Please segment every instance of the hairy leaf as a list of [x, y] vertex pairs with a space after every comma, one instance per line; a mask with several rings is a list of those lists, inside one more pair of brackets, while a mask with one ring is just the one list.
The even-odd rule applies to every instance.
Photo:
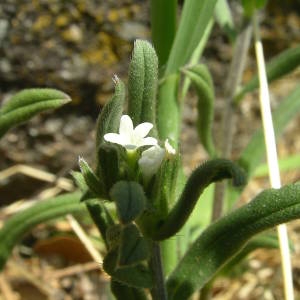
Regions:
[[96, 150], [104, 140], [104, 135], [107, 133], [117, 133], [119, 129], [120, 121], [122, 115], [125, 98], [125, 87], [123, 82], [115, 76], [115, 92], [113, 96], [103, 108], [98, 118], [96, 128]]
[[38, 88], [34, 89], [27, 89], [20, 92], [15, 95], [5, 104], [1, 107], [0, 112], [0, 138], [11, 128], [16, 126], [28, 120], [34, 116], [38, 113], [50, 109], [54, 109], [59, 107], [71, 101], [70, 97], [66, 94], [60, 91], [54, 89], [42, 88]]
[[[79, 159], [79, 166], [84, 179], [87, 186], [91, 192], [95, 195], [99, 197], [103, 197], [104, 195], [104, 189], [103, 184], [96, 175], [95, 175], [93, 171], [86, 161], [81, 157]], [[78, 175], [77, 178], [78, 180]]]
[[156, 126], [156, 96], [158, 80], [158, 59], [154, 49], [150, 43], [140, 40], [136, 40], [129, 69], [128, 88], [128, 114], [132, 119], [134, 126], [144, 122], [151, 122], [154, 126], [154, 133]]
[[133, 221], [145, 210], [146, 202], [146, 198], [144, 194], [143, 188], [137, 182], [129, 181], [119, 181], [111, 188], [110, 193], [111, 199], [115, 202], [117, 209], [118, 216], [122, 224], [127, 224]]
[[44, 222], [61, 217], [69, 213], [81, 211], [85, 209], [84, 204], [80, 203], [80, 193], [70, 193], [40, 202], [14, 215], [7, 220], [0, 231], [0, 270], [3, 268], [13, 248], [27, 232], [37, 225]]
[[300, 217], [300, 184], [292, 184], [279, 189], [271, 189], [264, 191], [248, 204], [238, 209], [210, 225], [199, 237], [192, 245], [168, 279], [167, 285], [169, 293], [169, 299], [173, 300], [186, 299], [195, 291], [202, 288], [206, 282], [212, 278], [221, 267], [240, 251], [249, 239], [260, 232], [273, 227], [279, 224], [287, 222]]
[[[138, 221], [140, 226], [144, 225], [148, 233], [146, 233], [156, 240], [162, 240], [170, 237], [177, 233], [185, 223], [190, 215], [204, 189], [210, 184], [217, 181], [228, 178], [232, 178], [234, 185], [238, 186], [245, 183], [245, 177], [243, 172], [237, 165], [230, 161], [225, 159], [214, 159], [203, 164], [193, 171], [188, 180], [179, 199], [166, 218], [162, 220], [160, 219], [157, 220], [147, 212], [141, 216], [142, 222]], [[150, 230], [146, 226], [154, 226]]]

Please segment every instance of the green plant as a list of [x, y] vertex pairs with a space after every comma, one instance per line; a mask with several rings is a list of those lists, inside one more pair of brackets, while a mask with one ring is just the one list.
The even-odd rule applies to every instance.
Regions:
[[[293, 184], [277, 189], [268, 189], [259, 194], [248, 204], [232, 211], [233, 205], [246, 182], [246, 178], [250, 179], [261, 162], [264, 154], [263, 137], [261, 130], [256, 133], [235, 163], [221, 156], [228, 156], [227, 150], [217, 148], [214, 144], [212, 134], [212, 124], [214, 108], [214, 85], [206, 65], [194, 63], [199, 59], [211, 28], [213, 12], [217, 1], [205, 0], [186, 0], [177, 32], [174, 24], [160, 30], [158, 24], [162, 24], [165, 15], [171, 23], [175, 20], [176, 2], [171, 0], [169, 5], [162, 5], [159, 0], [152, 0], [153, 39], [157, 54], [149, 42], [139, 40], [135, 42], [129, 70], [127, 90], [123, 82], [115, 76], [115, 94], [102, 110], [97, 121], [95, 146], [97, 165], [93, 170], [82, 157], [78, 160], [81, 172], [73, 172], [73, 176], [82, 192], [80, 196], [71, 194], [66, 196], [66, 204], [58, 199], [48, 200], [45, 204], [30, 208], [22, 214], [14, 216], [0, 231], [0, 236], [10, 236], [0, 249], [1, 267], [3, 267], [13, 246], [20, 238], [24, 232], [39, 222], [61, 215], [61, 208], [65, 207], [67, 213], [81, 208], [85, 204], [102, 237], [107, 250], [102, 267], [112, 277], [111, 290], [117, 299], [148, 299], [148, 288], [153, 299], [188, 299], [194, 292], [210, 286], [215, 277], [227, 272], [250, 252], [259, 247], [278, 247], [274, 240], [257, 234], [277, 225], [300, 217], [300, 184]], [[180, 123], [184, 98], [189, 83], [195, 88], [198, 98], [198, 117], [197, 130], [201, 141], [211, 159], [199, 166], [186, 179], [183, 174], [179, 143]], [[257, 88], [259, 82], [255, 78], [240, 88], [240, 79], [243, 69], [243, 59], [239, 61], [240, 55], [244, 54], [248, 47], [241, 52], [239, 47], [249, 36], [245, 30], [234, 27], [227, 1], [218, 1], [216, 19], [228, 34], [236, 49], [230, 75], [234, 86], [225, 90], [228, 100], [229, 114], [233, 114], [236, 106], [243, 98], [245, 94]], [[226, 189], [226, 199], [215, 199], [215, 203], [225, 201], [224, 211], [219, 209], [215, 215], [217, 220], [211, 224], [205, 223], [193, 236], [189, 234], [195, 226], [199, 228], [200, 206], [207, 196], [201, 197], [208, 186], [223, 179], [232, 179], [233, 184]], [[283, 52], [269, 63], [267, 70], [270, 82], [292, 71], [300, 63], [299, 48]], [[279, 135], [287, 123], [300, 110], [299, 88], [295, 88], [274, 114], [275, 129]], [[245, 19], [263, 3], [245, 4]], [[13, 235], [8, 235], [12, 224], [18, 224]], [[27, 217], [34, 212], [42, 216], [37, 219]], [[182, 92], [179, 83], [182, 75], [185, 79]], [[180, 252], [177, 248], [177, 241], [184, 241]], [[107, 209], [107, 202], [113, 203], [114, 210]], [[124, 115], [126, 93], [128, 111]], [[199, 213], [196, 217], [190, 217], [194, 209]], [[52, 208], [59, 203], [57, 214]], [[3, 131], [3, 135], [9, 126], [3, 124]], [[218, 13], [219, 9], [226, 10], [227, 14]], [[8, 124], [17, 124], [12, 117]], [[168, 42], [162, 46], [164, 36]], [[24, 218], [27, 225], [23, 226]]]

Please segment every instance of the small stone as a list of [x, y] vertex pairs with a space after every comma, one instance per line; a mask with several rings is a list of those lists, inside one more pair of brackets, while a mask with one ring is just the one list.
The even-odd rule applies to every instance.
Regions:
[[64, 39], [69, 42], [78, 43], [82, 41], [83, 36], [82, 31], [80, 27], [74, 24], [69, 27], [69, 28], [62, 32], [64, 33], [62, 34]]

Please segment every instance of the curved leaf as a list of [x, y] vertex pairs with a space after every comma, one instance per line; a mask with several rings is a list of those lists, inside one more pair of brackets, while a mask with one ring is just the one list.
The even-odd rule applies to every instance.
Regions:
[[13, 248], [28, 231], [38, 224], [61, 217], [69, 213], [73, 213], [84, 210], [85, 208], [84, 204], [80, 203], [81, 194], [77, 192], [60, 196], [43, 201], [16, 214], [6, 221], [0, 232], [0, 271], [5, 266], [6, 261], [10, 255]]
[[193, 85], [196, 90], [198, 98], [197, 108], [198, 114], [197, 125], [197, 129], [200, 140], [207, 151], [211, 157], [215, 157], [215, 149], [212, 136], [212, 126], [214, 111], [214, 88], [212, 78], [206, 66], [202, 64], [200, 64], [184, 70], [183, 71], [191, 80]]
[[[146, 233], [156, 240], [162, 240], [170, 237], [180, 230], [187, 220], [191, 213], [204, 189], [210, 184], [217, 181], [228, 178], [232, 178], [234, 185], [239, 186], [245, 183], [245, 177], [243, 172], [237, 165], [230, 161], [225, 159], [214, 159], [203, 164], [193, 171], [188, 180], [179, 199], [166, 218], [167, 219], [156, 219], [147, 212], [140, 217], [139, 224], [143, 229], [146, 229]], [[152, 226], [149, 233], [147, 226]], [[155, 220], [154, 221], [150, 219], [151, 217]], [[160, 217], [159, 212], [158, 215]]]
[[256, 234], [262, 231], [273, 227], [279, 224], [287, 222], [300, 217], [300, 184], [292, 184], [277, 190], [271, 189], [264, 191], [248, 204], [242, 207], [222, 218], [208, 227], [191, 246], [169, 278], [167, 284], [170, 299], [174, 300], [185, 299], [195, 291], [202, 288], [206, 282], [212, 278], [221, 267], [240, 251], [249, 239]]
[[34, 89], [27, 89], [19, 92], [10, 99], [0, 110], [0, 138], [11, 128], [16, 126], [28, 120], [38, 113], [50, 109], [54, 109], [59, 107], [71, 101], [70, 97], [66, 94], [58, 90], [45, 88], [38, 88]]

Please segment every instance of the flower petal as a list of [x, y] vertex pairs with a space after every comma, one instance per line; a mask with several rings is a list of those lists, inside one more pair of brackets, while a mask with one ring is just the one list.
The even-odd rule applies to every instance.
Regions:
[[133, 128], [133, 124], [131, 118], [127, 115], [122, 115], [120, 122], [119, 134], [125, 139], [129, 142], [130, 141], [133, 134], [134, 129]]
[[104, 139], [108, 142], [114, 143], [122, 145], [124, 145], [124, 140], [122, 136], [118, 134], [114, 133], [108, 133], [104, 135]]
[[145, 123], [142, 123], [136, 126], [134, 130], [134, 134], [142, 138], [144, 138], [150, 131], [153, 127], [153, 124], [148, 122], [143, 122]]
[[155, 145], [144, 151], [142, 153], [141, 157], [138, 162], [141, 171], [144, 177], [144, 178], [148, 179], [152, 177], [158, 170], [163, 160], [165, 153], [165, 149], [164, 149], [157, 145]]
[[146, 137], [148, 138], [144, 138], [139, 141], [137, 147], [139, 147], [147, 145], [157, 145], [157, 143], [158, 143], [156, 139], [152, 137]]

